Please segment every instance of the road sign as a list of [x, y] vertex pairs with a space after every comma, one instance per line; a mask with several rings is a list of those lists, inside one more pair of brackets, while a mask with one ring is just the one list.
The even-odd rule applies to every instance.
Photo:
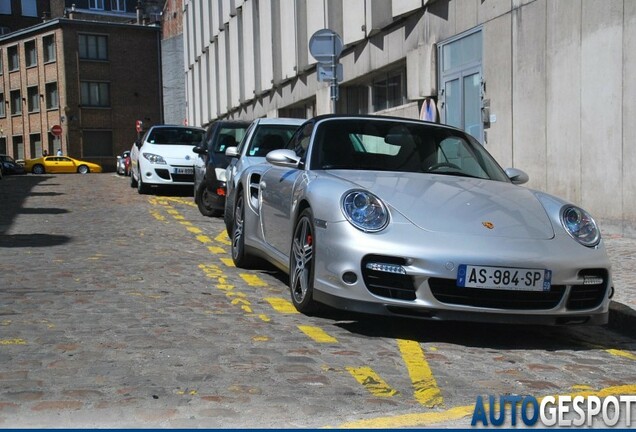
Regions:
[[335, 62], [342, 52], [343, 46], [342, 40], [338, 34], [332, 30], [328, 29], [322, 29], [315, 32], [311, 37], [309, 43], [309, 50], [312, 56], [320, 63], [325, 63], [330, 64]]
[[336, 80], [339, 82], [343, 81], [343, 67], [341, 63], [336, 64], [336, 71], [334, 75], [333, 66], [320, 63], [317, 66], [317, 77], [319, 82]]
[[50, 128], [50, 131], [54, 136], [58, 137], [62, 135], [62, 127], [59, 125], [55, 125]]

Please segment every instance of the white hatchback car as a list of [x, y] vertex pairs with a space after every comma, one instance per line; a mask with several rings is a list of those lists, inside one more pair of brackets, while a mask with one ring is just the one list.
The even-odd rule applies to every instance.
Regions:
[[149, 128], [141, 140], [137, 141], [131, 148], [131, 187], [136, 187], [140, 194], [149, 193], [151, 185], [159, 186], [182, 185], [193, 185], [194, 179], [193, 163], [196, 155], [191, 149], [201, 141], [205, 132], [203, 128], [174, 125], [157, 125]]

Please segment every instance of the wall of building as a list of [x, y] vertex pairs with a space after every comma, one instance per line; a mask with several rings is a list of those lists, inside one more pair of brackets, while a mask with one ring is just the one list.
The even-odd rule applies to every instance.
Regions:
[[553, 193], [588, 208], [610, 230], [636, 235], [636, 190], [633, 186], [636, 154], [633, 144], [636, 97], [636, 5], [630, 0], [575, 0], [564, 2], [545, 0], [471, 0], [399, 1], [349, 0], [345, 2], [329, 0], [233, 0], [202, 2], [184, 0], [184, 67], [187, 85], [188, 121], [202, 126], [219, 117], [251, 118], [276, 115], [296, 106], [312, 106], [314, 115], [330, 111], [329, 96], [325, 83], [317, 83], [315, 61], [308, 52], [307, 42], [315, 30], [327, 27], [339, 32], [346, 46], [340, 60], [345, 69], [341, 88], [367, 80], [380, 70], [403, 66], [406, 70], [407, 102], [389, 112], [414, 117], [413, 103], [437, 94], [436, 45], [469, 29], [483, 29], [483, 77], [492, 120], [483, 144], [505, 166], [521, 167], [530, 174], [529, 187]]

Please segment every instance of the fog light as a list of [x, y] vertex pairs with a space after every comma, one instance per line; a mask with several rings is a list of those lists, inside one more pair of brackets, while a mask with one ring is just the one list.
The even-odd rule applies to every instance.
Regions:
[[604, 283], [604, 279], [602, 277], [590, 275], [585, 275], [584, 278], [583, 285], [600, 285]]
[[343, 274], [342, 279], [345, 283], [349, 284], [353, 284], [356, 283], [357, 279], [357, 275], [355, 273], [348, 271]]
[[370, 270], [396, 274], [406, 275], [406, 270], [400, 265], [395, 264], [383, 263], [370, 262], [366, 264], [366, 268]]

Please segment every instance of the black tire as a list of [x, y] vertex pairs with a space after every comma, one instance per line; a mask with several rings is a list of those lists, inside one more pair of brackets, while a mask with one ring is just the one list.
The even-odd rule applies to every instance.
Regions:
[[139, 169], [139, 177], [136, 183], [138, 193], [142, 195], [151, 193], [150, 192], [150, 186], [143, 183], [142, 176], [141, 177], [141, 172]]
[[318, 311], [319, 305], [313, 298], [314, 272], [315, 265], [314, 262], [315, 240], [314, 236], [315, 230], [313, 218], [313, 214], [310, 208], [307, 208], [302, 211], [297, 220], [294, 227], [290, 255], [290, 262], [289, 285], [292, 302], [297, 310], [303, 314], [310, 315]]
[[249, 268], [253, 266], [255, 261], [254, 257], [246, 252], [244, 237], [244, 222], [245, 208], [244, 193], [238, 193], [234, 208], [234, 213], [231, 240], [231, 252], [233, 261], [236, 267], [243, 268]]
[[134, 176], [131, 170], [130, 181], [130, 187], [132, 188], [136, 188], [137, 186], [137, 181], [136, 181]]
[[84, 165], [80, 165], [77, 170], [78, 173], [82, 174], [86, 174], [90, 172], [88, 166]]
[[202, 215], [210, 217], [217, 217], [221, 215], [222, 210], [212, 208], [210, 202], [210, 193], [205, 186], [206, 185], [201, 184], [197, 191], [196, 202], [199, 210]]
[[32, 171], [33, 174], [43, 174], [45, 173], [44, 166], [40, 164], [38, 164], [33, 166]]

